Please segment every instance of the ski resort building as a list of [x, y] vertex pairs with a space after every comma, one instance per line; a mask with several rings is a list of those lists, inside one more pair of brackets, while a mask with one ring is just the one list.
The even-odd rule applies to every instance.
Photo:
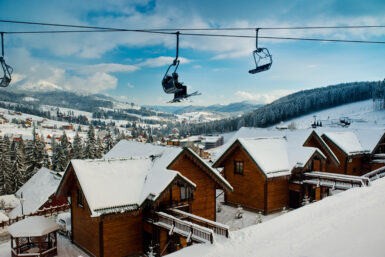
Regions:
[[293, 130], [275, 130], [252, 128], [241, 128], [224, 146], [211, 152], [215, 157], [214, 168], [223, 168], [223, 175], [235, 189], [231, 194], [225, 193], [225, 203], [232, 205], [238, 205], [260, 211], [266, 214], [278, 211], [284, 207], [296, 208], [300, 207], [305, 196], [311, 201], [322, 199], [330, 194], [330, 189], [340, 189], [344, 190], [352, 187], [367, 185], [369, 182], [368, 178], [362, 176], [385, 165], [385, 156], [382, 152], [385, 145], [384, 138], [384, 130], [378, 129], [353, 130], [341, 129]]
[[[301, 174], [307, 171], [318, 169], [319, 171], [326, 161], [326, 156], [316, 148], [295, 146], [297, 142], [291, 141], [295, 144], [290, 144], [287, 138], [273, 137], [266, 137], [264, 138], [239, 138], [220, 156], [213, 166], [216, 168], [223, 167], [223, 171], [224, 176], [234, 188], [234, 192], [230, 194], [225, 193], [225, 200], [226, 204], [241, 205], [244, 207], [261, 211], [265, 214], [275, 212], [289, 206], [289, 201], [294, 201], [289, 194], [290, 181], [292, 174]], [[295, 201], [299, 201], [299, 196], [295, 195]]]
[[61, 180], [61, 175], [58, 173], [50, 170], [46, 168], [42, 167], [16, 192], [16, 196], [20, 199], [23, 199], [20, 205], [16, 206], [9, 214], [9, 218], [17, 218], [15, 217], [33, 213], [44, 208], [54, 207], [63, 205], [68, 204], [67, 198], [63, 196], [55, 196], [55, 193]]
[[232, 187], [216, 170], [212, 168], [193, 152], [186, 148], [164, 147], [122, 140], [101, 160], [72, 160], [66, 171], [57, 192], [57, 196], [69, 196], [71, 200], [72, 226], [72, 239], [74, 243], [92, 256], [137, 256], [147, 252], [150, 246], [154, 246], [155, 252], [159, 255], [164, 255], [193, 243], [206, 242], [213, 242], [214, 234], [228, 237], [228, 227], [215, 222], [216, 216], [216, 188], [231, 191]]

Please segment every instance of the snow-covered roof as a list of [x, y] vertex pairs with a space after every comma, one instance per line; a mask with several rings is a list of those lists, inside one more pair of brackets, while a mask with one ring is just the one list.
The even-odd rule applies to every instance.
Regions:
[[378, 143], [379, 143], [385, 132], [385, 130], [383, 129], [356, 129], [354, 131], [358, 138], [363, 148], [364, 149], [373, 153], [374, 150]]
[[286, 149], [286, 141], [282, 138], [241, 138], [237, 140], [240, 142], [240, 143], [265, 174], [269, 177], [280, 175], [286, 175], [290, 174], [290, 168], [289, 161]]
[[371, 186], [351, 189], [326, 198], [322, 200], [297, 209], [265, 222], [242, 229], [238, 231], [233, 231], [229, 239], [216, 237], [216, 244], [197, 244], [173, 253], [169, 256], [175, 257], [179, 256], [188, 257], [192, 256], [209, 257], [219, 256], [224, 257], [240, 256], [271, 257], [289, 256], [294, 257], [307, 256], [311, 257], [332, 256], [346, 257], [359, 256], [384, 256], [385, 220], [383, 216], [385, 212], [385, 178], [373, 182]]
[[194, 186], [196, 185], [176, 171], [166, 169], [165, 164], [177, 153], [174, 151], [157, 160], [149, 157], [133, 157], [129, 159], [112, 159], [90, 160], [72, 160], [71, 162], [81, 187], [90, 209], [92, 216], [98, 216], [103, 213], [110, 212], [134, 210], [139, 208], [147, 198], [155, 200], [172, 181], [178, 176]]
[[[244, 147], [261, 168], [267, 167], [265, 174], [269, 176], [277, 176], [290, 174], [287, 172], [281, 172], [277, 173], [273, 170], [286, 170], [290, 171], [296, 167], [303, 167], [316, 152], [324, 158], [326, 159], [326, 157], [318, 148], [312, 147], [305, 147], [303, 144], [312, 132], [312, 130], [303, 130], [285, 131], [269, 129], [253, 128], [241, 128], [226, 144], [209, 152], [213, 154], [217, 162], [234, 143], [237, 139]], [[249, 143], [250, 147], [246, 147]], [[250, 145], [254, 143], [254, 147]]]
[[172, 149], [177, 149], [182, 150], [179, 148], [168, 146], [161, 146], [148, 143], [144, 143], [135, 141], [121, 140], [107, 153], [104, 156], [104, 158], [128, 158], [138, 156], [151, 156], [151, 155], [155, 156], [162, 155], [163, 153]]
[[352, 155], [362, 153], [368, 152], [368, 150], [365, 150], [361, 144], [357, 136], [354, 132], [350, 131], [345, 131], [347, 132], [326, 132], [322, 135], [324, 135], [337, 145], [340, 149], [348, 155]]
[[[113, 147], [107, 154], [105, 154], [104, 158], [122, 158], [145, 157], [157, 157], [155, 164], [159, 167], [165, 168], [169, 166], [174, 159], [183, 151], [183, 148], [178, 147], [166, 146], [161, 146], [147, 143], [143, 143], [134, 141], [121, 140], [118, 144]], [[228, 181], [224, 177], [220, 175], [216, 169], [214, 169], [195, 153], [188, 148], [185, 148], [199, 160], [203, 163], [210, 172], [226, 186], [232, 191], [232, 188]]]
[[[28, 214], [37, 211], [49, 198], [53, 194], [54, 194], [61, 180], [61, 176], [56, 175], [56, 173], [48, 169], [43, 167], [34, 175], [16, 192], [16, 196], [21, 199], [21, 194], [23, 194], [24, 203], [23, 204], [23, 208], [24, 214]], [[12, 218], [22, 215], [21, 210], [21, 205], [19, 205], [11, 211], [9, 215]]]
[[47, 218], [45, 218], [41, 216], [31, 216], [17, 222], [8, 227], [8, 232], [14, 237], [37, 237], [42, 236], [55, 231], [59, 230], [59, 225]]

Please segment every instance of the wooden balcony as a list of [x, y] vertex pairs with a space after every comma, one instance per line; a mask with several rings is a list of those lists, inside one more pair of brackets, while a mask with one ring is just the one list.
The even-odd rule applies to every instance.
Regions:
[[371, 181], [373, 181], [380, 178], [385, 177], [385, 167], [380, 167], [382, 168], [379, 168], [368, 173], [360, 177], [367, 178]]
[[208, 242], [213, 243], [214, 239], [214, 234], [213, 230], [204, 227], [190, 222], [179, 219], [173, 216], [163, 212], [155, 212], [152, 220], [147, 220], [151, 223], [155, 225], [169, 230], [169, 234], [171, 235], [175, 233], [186, 238], [187, 242], [208, 243]]
[[305, 184], [309, 184], [337, 189], [342, 190], [346, 190], [354, 187], [358, 187], [369, 186], [370, 182], [369, 178], [362, 176], [362, 177], [346, 175], [337, 174], [322, 172], [308, 172], [304, 173], [304, 177], [302, 181]]
[[226, 225], [206, 219], [190, 213], [188, 213], [178, 209], [173, 208], [168, 210], [174, 214], [180, 219], [189, 221], [207, 228], [211, 229], [216, 234], [222, 236], [229, 237], [229, 227]]

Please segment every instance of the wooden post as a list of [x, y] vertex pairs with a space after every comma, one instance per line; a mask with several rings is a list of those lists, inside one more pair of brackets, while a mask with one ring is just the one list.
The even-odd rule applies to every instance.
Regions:
[[16, 242], [16, 253], [18, 254], [20, 253], [19, 249], [20, 251], [19, 246], [19, 240], [18, 239], [20, 238], [17, 237], [15, 238]]
[[39, 252], [40, 256], [42, 252], [42, 242], [41, 241], [42, 237], [39, 237]]

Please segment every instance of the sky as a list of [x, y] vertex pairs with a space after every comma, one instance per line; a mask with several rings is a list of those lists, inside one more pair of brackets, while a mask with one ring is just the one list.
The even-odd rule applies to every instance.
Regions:
[[[255, 48], [255, 39], [181, 36], [179, 54], [181, 62], [178, 70], [179, 78], [188, 88], [189, 92], [198, 91], [203, 95], [192, 97], [181, 105], [206, 105], [248, 101], [256, 103], [268, 103], [280, 97], [301, 90], [347, 82], [382, 80], [385, 76], [385, 44], [373, 44], [334, 43], [259, 39], [259, 45], [268, 48], [273, 57], [273, 65], [269, 71], [251, 75], [247, 71], [255, 67], [252, 52]], [[31, 34], [5, 34], [5, 59], [14, 69], [13, 80], [10, 87], [33, 88], [61, 88], [81, 93], [100, 93], [112, 96], [119, 100], [144, 105], [166, 105], [174, 96], [163, 92], [161, 81], [168, 66], [175, 57], [176, 35], [167, 35], [126, 32], [101, 33]], [[346, 25], [385, 25], [385, 0], [330, 0], [316, 1], [294, 0], [290, 1], [280, 0], [263, 1], [257, 0], [223, 0], [219, 1], [195, 0], [174, 1], [130, 0], [41, 1], [0, 0], [0, 19], [79, 25], [110, 27], [130, 29], [248, 27], [325, 26]], [[376, 29], [302, 30], [260, 30], [259, 36], [297, 37], [385, 41], [385, 27]], [[59, 28], [4, 23], [0, 23], [0, 31], [63, 30]], [[255, 31], [209, 32], [255, 36]]]

